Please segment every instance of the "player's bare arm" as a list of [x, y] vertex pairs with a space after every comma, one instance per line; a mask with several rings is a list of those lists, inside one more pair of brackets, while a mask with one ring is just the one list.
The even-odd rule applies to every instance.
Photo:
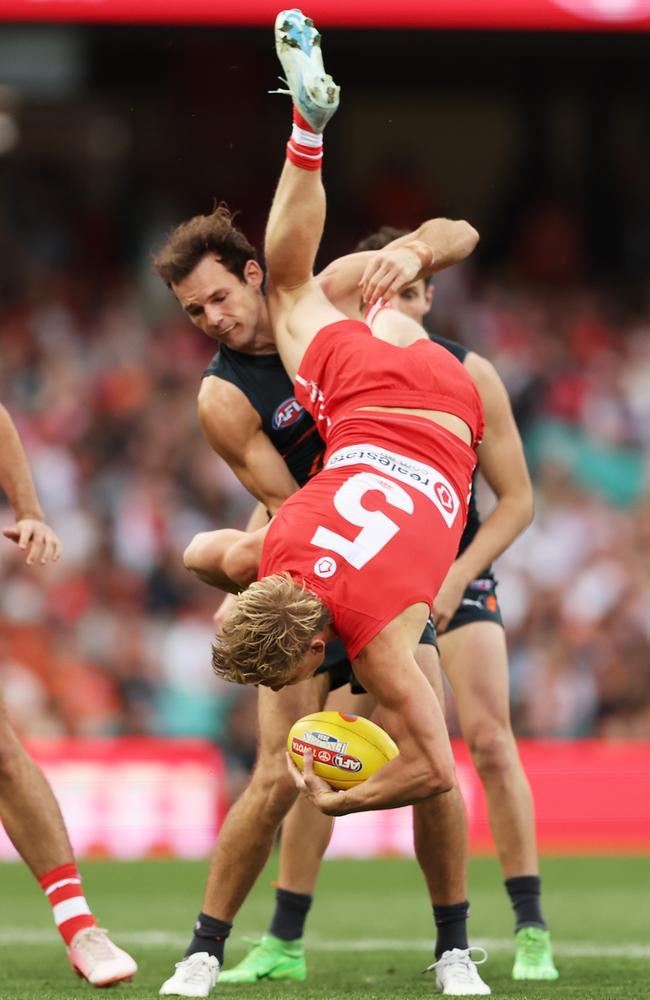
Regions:
[[26, 551], [26, 564], [31, 565], [38, 561], [42, 564], [59, 559], [61, 552], [61, 542], [51, 527], [45, 523], [43, 512], [37, 497], [27, 457], [13, 422], [6, 408], [0, 404], [0, 487], [5, 493], [14, 512], [15, 524], [3, 529], [3, 535]]
[[355, 672], [365, 687], [376, 699], [380, 710], [381, 724], [397, 743], [400, 751], [398, 756], [374, 775], [354, 788], [341, 792], [333, 791], [307, 770], [304, 779], [292, 769], [296, 784], [318, 809], [329, 815], [343, 815], [352, 812], [391, 808], [413, 803], [450, 790], [454, 783], [454, 769], [444, 721], [438, 700], [412, 655], [405, 654], [405, 632], [404, 621], [407, 616], [421, 628], [428, 609], [423, 605], [416, 605], [405, 612], [387, 626], [363, 651], [354, 663]]
[[[477, 232], [467, 221], [440, 218], [427, 221], [411, 233], [398, 238], [379, 251], [364, 251], [339, 258], [326, 267], [316, 278], [330, 300], [352, 318], [360, 318], [360, 301], [370, 305], [380, 297], [389, 297], [411, 282], [426, 277], [463, 260], [473, 251], [480, 237]], [[430, 251], [430, 255], [421, 251]]]
[[259, 415], [240, 389], [233, 385], [215, 377], [208, 377], [203, 381], [198, 400], [199, 420], [204, 434], [209, 444], [230, 466], [247, 490], [266, 507], [273, 514], [286, 498], [296, 491], [298, 487], [284, 460], [263, 431]]
[[477, 386], [482, 399], [485, 417], [485, 430], [483, 439], [477, 450], [479, 468], [496, 497], [496, 504], [484, 521], [469, 546], [452, 565], [434, 602], [433, 616], [438, 631], [443, 632], [459, 605], [466, 587], [498, 557], [531, 522], [533, 514], [533, 493], [522, 444], [505, 387], [494, 366], [486, 359], [474, 353], [469, 353], [465, 361], [465, 367]]

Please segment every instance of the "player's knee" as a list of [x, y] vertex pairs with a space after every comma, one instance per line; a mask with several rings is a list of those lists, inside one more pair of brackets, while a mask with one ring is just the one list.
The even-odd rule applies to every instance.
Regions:
[[184, 551], [183, 556], [183, 562], [186, 569], [195, 574], [200, 572], [205, 569], [206, 544], [208, 536], [207, 531], [194, 536]]
[[468, 738], [468, 746], [477, 770], [482, 777], [506, 775], [516, 765], [518, 760], [515, 742], [510, 729], [505, 727], [489, 725], [477, 728]]
[[277, 754], [277, 760], [270, 761], [260, 758], [253, 773], [247, 793], [252, 797], [261, 816], [273, 823], [278, 824], [289, 811], [295, 800], [298, 793], [295, 785], [288, 771], [284, 754]]

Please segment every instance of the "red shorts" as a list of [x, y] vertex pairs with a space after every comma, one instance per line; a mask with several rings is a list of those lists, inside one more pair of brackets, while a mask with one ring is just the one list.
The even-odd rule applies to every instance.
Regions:
[[[318, 595], [329, 608], [335, 629], [352, 659], [390, 622], [408, 607], [421, 602], [430, 605], [456, 555], [466, 517], [469, 480], [463, 493], [436, 467], [379, 445], [360, 443], [329, 453], [327, 467], [284, 503], [273, 520], [265, 540], [258, 578], [286, 571]], [[441, 431], [431, 422], [432, 441]]]

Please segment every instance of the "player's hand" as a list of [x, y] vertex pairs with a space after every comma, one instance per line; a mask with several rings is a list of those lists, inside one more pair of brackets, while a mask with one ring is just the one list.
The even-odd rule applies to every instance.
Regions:
[[374, 254], [369, 261], [359, 284], [363, 301], [366, 306], [372, 306], [381, 298], [387, 300], [397, 293], [401, 288], [413, 282], [417, 277], [422, 267], [421, 259], [415, 251], [406, 247], [398, 247], [391, 249], [385, 249]]
[[287, 763], [289, 771], [299, 791], [320, 811], [327, 815], [335, 816], [340, 814], [341, 800], [342, 793], [332, 789], [328, 783], [314, 773], [313, 766], [313, 754], [311, 750], [306, 749], [304, 755], [304, 771], [299, 771], [291, 757], [287, 752]]
[[16, 522], [15, 526], [3, 529], [3, 535], [16, 543], [20, 548], [27, 551], [26, 564], [31, 566], [38, 561], [43, 565], [50, 561], [57, 561], [61, 554], [62, 546], [60, 541], [53, 529], [43, 522], [32, 518], [25, 518]]
[[453, 564], [433, 602], [431, 616], [437, 631], [440, 634], [444, 633], [450, 621], [460, 606], [466, 587], [466, 581], [455, 573]]
[[232, 594], [227, 594], [218, 609], [213, 615], [213, 621], [217, 635], [221, 634], [223, 623], [234, 609], [236, 602], [236, 597]]

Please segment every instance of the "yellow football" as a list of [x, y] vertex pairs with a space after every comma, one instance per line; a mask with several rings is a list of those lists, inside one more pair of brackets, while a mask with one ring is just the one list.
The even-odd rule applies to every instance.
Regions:
[[377, 725], [365, 718], [335, 711], [323, 711], [303, 717], [292, 726], [288, 738], [288, 750], [296, 766], [302, 771], [305, 749], [312, 749], [315, 773], [336, 789], [345, 789], [356, 786], [378, 771], [398, 754], [398, 748], [389, 735]]

